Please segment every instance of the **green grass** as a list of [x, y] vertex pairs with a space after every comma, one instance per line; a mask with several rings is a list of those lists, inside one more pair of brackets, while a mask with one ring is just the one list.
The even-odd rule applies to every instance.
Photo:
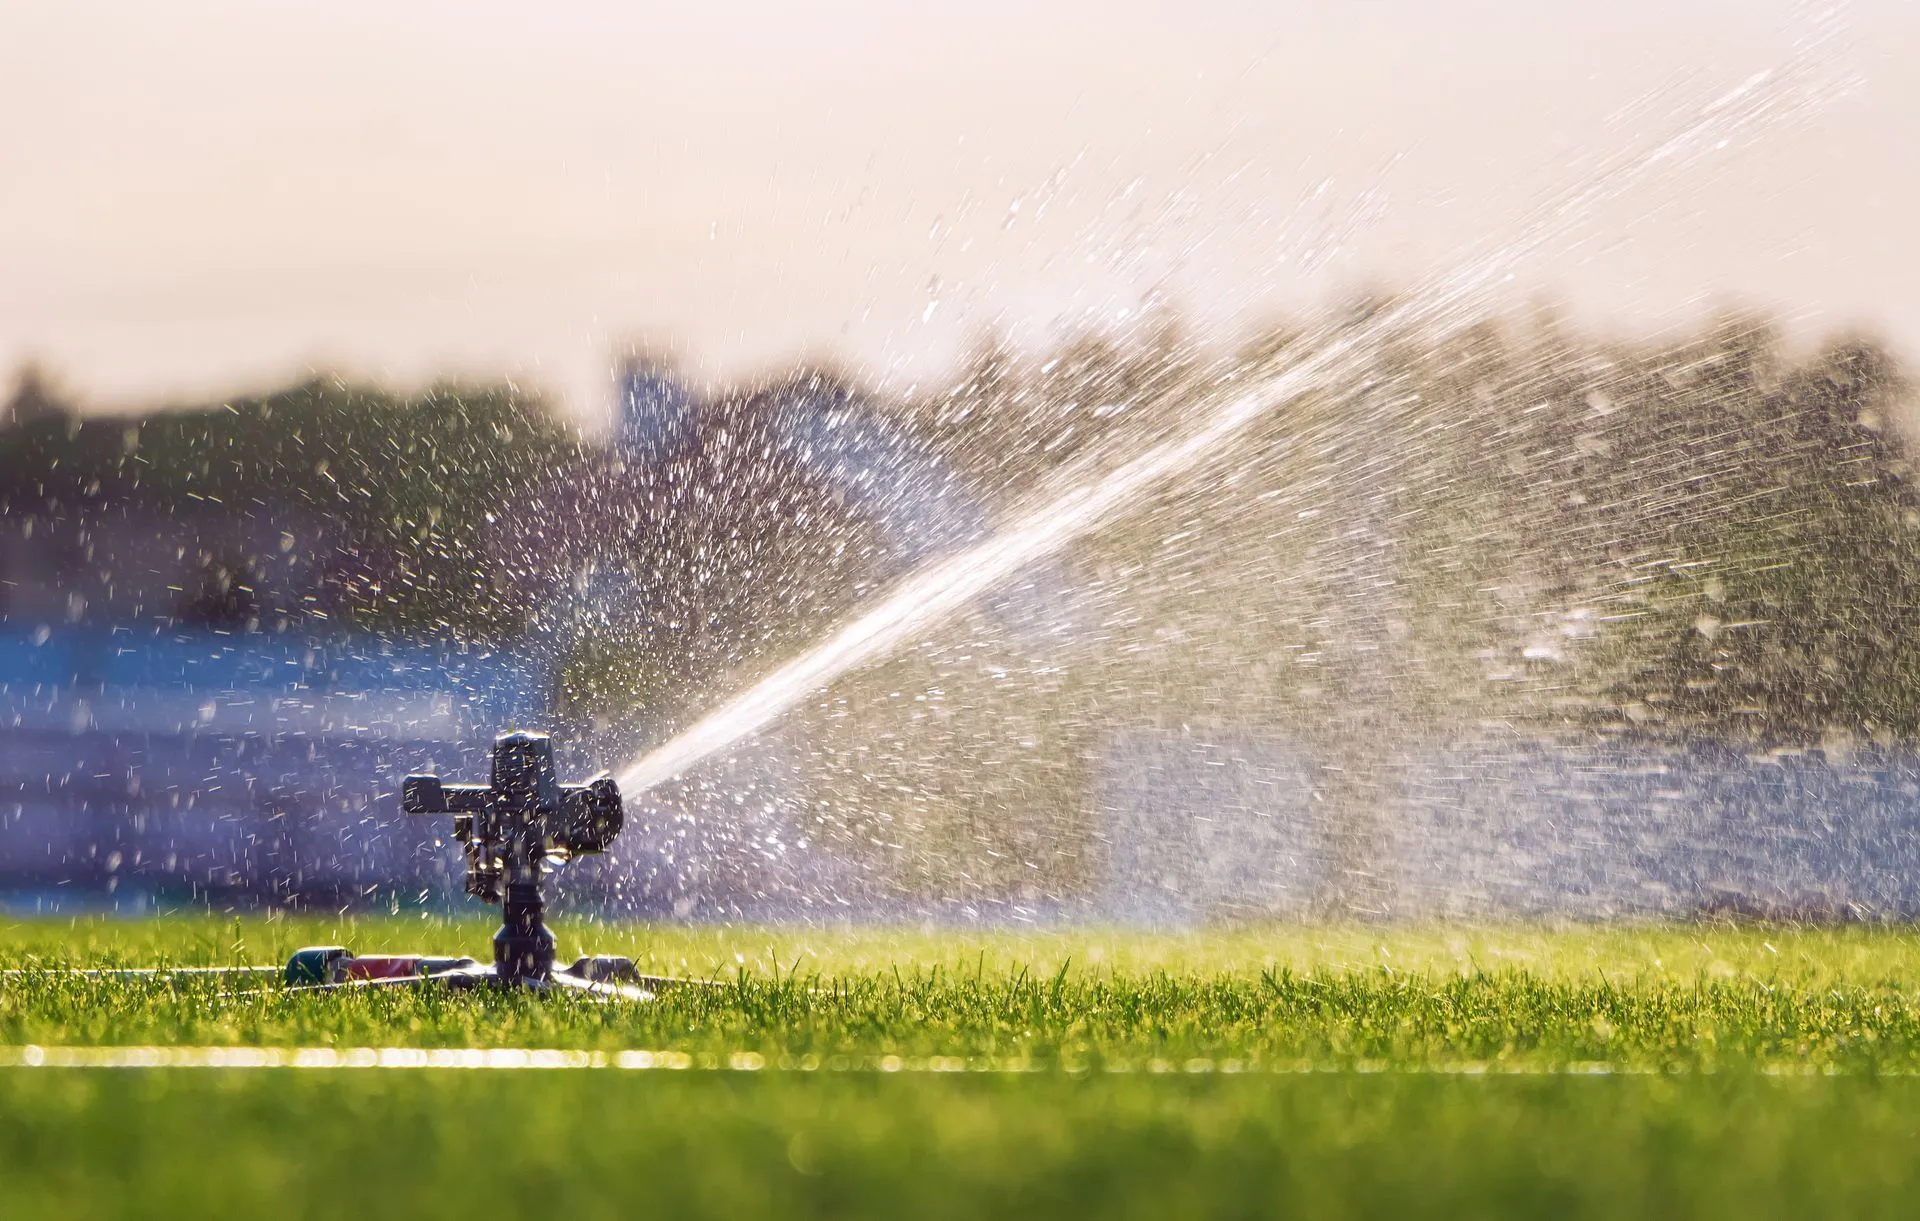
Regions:
[[[775, 1071], [514, 1074], [0, 1070], [0, 1213], [11, 1216], [226, 1215], [565, 1209], [584, 1215], [797, 1216], [1356, 1216], [1903, 1215], [1919, 1183], [1920, 1073], [1920, 936], [1897, 930], [1714, 927], [1432, 930], [1273, 927], [1158, 937], [1132, 933], [563, 925], [563, 938], [725, 986], [666, 994], [653, 1005], [596, 1006], [536, 998], [386, 990], [345, 995], [219, 994], [217, 986], [73, 978], [58, 967], [107, 964], [273, 962], [301, 943], [345, 943], [359, 950], [484, 949], [488, 925], [384, 918], [345, 922], [179, 917], [0, 923], [0, 966], [28, 972], [0, 984], [0, 1043], [495, 1046], [676, 1050], [713, 1067], [754, 1051]], [[931, 1057], [1023, 1073], [931, 1074], [776, 1070], [922, 1063]], [[531, 1146], [510, 1176], [495, 1168], [516, 1133]], [[1614, 1076], [1519, 1075], [1603, 1067]]]
[[83, 1073], [45, 1071], [8, 1076], [0, 1087], [0, 1195], [8, 1218], [489, 1216], [618, 1217], [1516, 1217], [1910, 1217], [1920, 1170], [1911, 1154], [1920, 1112], [1920, 1082], [1858, 1078], [1444, 1078], [1390, 1075], [1261, 1078], [784, 1076], [761, 1074], [351, 1074]]
[[1472, 1061], [1528, 1070], [1599, 1064], [1635, 1069], [1920, 1071], [1920, 937], [1890, 931], [1684, 928], [1621, 930], [1424, 932], [1281, 928], [1162, 937], [1096, 932], [1013, 934], [617, 926], [594, 930], [596, 947], [633, 954], [647, 968], [722, 981], [722, 988], [668, 992], [656, 1004], [604, 1006], [536, 998], [387, 989], [322, 998], [267, 989], [222, 997], [222, 983], [75, 978], [58, 968], [93, 963], [278, 961], [296, 944], [339, 940], [362, 948], [484, 948], [486, 927], [378, 920], [342, 925], [190, 919], [0, 925], [0, 964], [27, 971], [0, 990], [0, 1043], [501, 1046], [680, 1050], [711, 1059], [750, 1050], [774, 1063], [942, 1056], [999, 1066], [1142, 1068], [1201, 1059], [1248, 1069], [1314, 1066], [1453, 1067]]

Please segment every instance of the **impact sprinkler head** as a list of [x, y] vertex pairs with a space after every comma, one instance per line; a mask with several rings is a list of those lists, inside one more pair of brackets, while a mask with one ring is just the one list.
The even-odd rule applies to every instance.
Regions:
[[[540, 883], [544, 862], [605, 851], [623, 825], [622, 802], [616, 781], [605, 776], [572, 786], [557, 782], [550, 737], [543, 733], [510, 732], [495, 739], [490, 784], [446, 784], [436, 775], [407, 776], [401, 794], [402, 809], [409, 815], [451, 814], [467, 857], [467, 892], [503, 906], [503, 925], [494, 938], [494, 962], [488, 966], [471, 958], [413, 953], [357, 956], [340, 946], [311, 946], [296, 951], [284, 967], [116, 968], [84, 969], [75, 973], [90, 978], [151, 978], [182, 982], [208, 977], [246, 985], [281, 976], [289, 988], [310, 991], [389, 986], [512, 987], [544, 992], [563, 991], [592, 1001], [651, 1000], [664, 988], [718, 986], [711, 982], [641, 974], [629, 957], [583, 956], [556, 970], [554, 937], [545, 925]], [[23, 975], [23, 971], [0, 972], [0, 984]]]
[[[436, 775], [409, 775], [402, 785], [401, 806], [407, 815], [453, 815], [455, 837], [464, 847], [467, 867], [466, 888], [470, 895], [503, 905], [503, 924], [495, 936], [491, 979], [501, 984], [541, 987], [572, 982], [554, 971], [555, 941], [545, 924], [540, 886], [544, 862], [603, 852], [623, 826], [622, 802], [616, 781], [607, 776], [568, 786], [557, 781], [551, 738], [545, 733], [509, 732], [497, 737], [492, 751], [492, 775], [490, 784], [446, 784]], [[598, 982], [605, 973], [589, 967], [582, 972]]]
[[551, 739], [547, 734], [518, 731], [499, 735], [493, 747], [491, 784], [446, 784], [436, 775], [411, 775], [404, 779], [401, 798], [403, 812], [412, 815], [453, 814], [455, 836], [467, 851], [467, 893], [491, 902], [502, 901], [502, 882], [538, 881], [540, 861], [604, 852], [623, 825], [623, 806], [616, 781], [604, 776], [580, 785], [561, 785], [556, 778]]

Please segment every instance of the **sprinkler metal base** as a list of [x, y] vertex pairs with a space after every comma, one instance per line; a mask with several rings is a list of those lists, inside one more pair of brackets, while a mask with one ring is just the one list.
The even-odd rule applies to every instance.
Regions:
[[367, 987], [438, 986], [461, 991], [485, 988], [518, 989], [541, 993], [564, 993], [592, 1000], [651, 1001], [661, 989], [701, 985], [699, 981], [641, 974], [629, 958], [614, 956], [582, 956], [569, 965], [543, 974], [503, 974], [495, 964], [482, 964], [473, 959], [407, 955], [357, 957], [343, 947], [309, 947], [296, 951], [286, 966], [285, 981], [288, 989], [322, 991]]

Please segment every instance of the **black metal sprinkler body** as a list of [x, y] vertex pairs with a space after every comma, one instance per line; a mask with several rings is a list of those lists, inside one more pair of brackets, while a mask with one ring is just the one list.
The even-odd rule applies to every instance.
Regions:
[[546, 923], [541, 884], [545, 863], [606, 851], [623, 826], [623, 804], [616, 781], [605, 775], [581, 784], [561, 784], [557, 778], [551, 738], [543, 733], [518, 731], [499, 735], [493, 748], [490, 784], [445, 783], [438, 775], [407, 775], [401, 789], [401, 808], [407, 815], [453, 815], [454, 836], [465, 852], [467, 894], [502, 905], [502, 924], [493, 939], [493, 964], [415, 954], [356, 957], [340, 946], [307, 947], [295, 952], [285, 971], [289, 986], [314, 989], [431, 984], [464, 990], [483, 986], [567, 992], [598, 1000], [650, 1000], [660, 988], [687, 986], [695, 981], [640, 974], [631, 959], [620, 956], [581, 956], [565, 967], [556, 967], [556, 942]]
[[408, 775], [402, 786], [402, 810], [409, 815], [453, 814], [455, 838], [463, 844], [467, 863], [466, 889], [470, 895], [502, 904], [503, 922], [493, 941], [495, 978], [500, 982], [515, 985], [552, 980], [556, 942], [544, 922], [544, 903], [540, 889], [544, 862], [605, 851], [623, 825], [622, 801], [615, 780], [604, 776], [579, 785], [563, 785], [557, 779], [551, 740], [545, 733], [513, 732], [498, 736], [493, 748], [491, 784], [444, 784], [437, 775]]
[[570, 787], [558, 783], [550, 736], [541, 733], [513, 732], [501, 735], [493, 746], [491, 784], [445, 784], [435, 775], [408, 775], [402, 786], [402, 809], [409, 815], [453, 814], [455, 837], [464, 847], [467, 864], [466, 890], [472, 896], [503, 904], [503, 923], [493, 939], [496, 980], [515, 985], [552, 979], [556, 940], [545, 924], [540, 884], [544, 862], [551, 856], [575, 856], [604, 851], [623, 824], [622, 804], [616, 783], [609, 777]]

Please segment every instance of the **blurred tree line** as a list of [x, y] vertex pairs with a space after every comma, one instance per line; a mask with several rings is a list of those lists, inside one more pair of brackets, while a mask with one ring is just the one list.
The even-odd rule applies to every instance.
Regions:
[[[36, 520], [197, 515], [316, 529], [317, 539], [287, 538], [291, 545], [325, 548], [315, 559], [324, 585], [288, 611], [306, 628], [437, 631], [487, 638], [513, 633], [524, 620], [525, 608], [499, 596], [487, 549], [488, 526], [513, 511], [519, 494], [582, 442], [537, 400], [506, 386], [445, 386], [406, 399], [376, 388], [321, 378], [265, 395], [126, 418], [83, 413], [48, 390], [44, 378], [31, 370], [22, 376], [0, 437], [0, 515], [17, 528]], [[246, 554], [242, 533], [207, 558], [219, 566], [203, 588], [184, 590], [179, 612], [188, 621], [233, 622], [254, 595], [249, 582], [266, 557]]]
[[[1244, 438], [984, 605], [951, 632], [966, 666], [882, 667], [825, 701], [878, 777], [862, 704], [882, 715], [900, 690], [940, 691], [924, 710], [948, 752], [962, 711], [989, 761], [1005, 755], [998, 729], [1026, 715], [1001, 696], [1031, 692], [1032, 738], [1075, 775], [1100, 725], [1177, 723], [1355, 725], [1517, 723], [1543, 729], [1787, 744], [1920, 737], [1920, 504], [1910, 443], [1896, 427], [1910, 388], [1884, 350], [1854, 341], [1791, 360], [1766, 324], [1733, 318], [1688, 339], [1652, 344], [1601, 343], [1548, 318], [1431, 336], [1396, 334], [1310, 393], [1279, 404]], [[608, 572], [640, 591], [639, 620], [574, 640], [569, 692], [584, 716], [689, 696], [689, 710], [739, 688], [846, 613], [914, 556], [875, 530], [841, 488], [795, 483], [781, 454], [808, 443], [795, 413], [843, 411], [854, 397], [933, 454], [989, 521], [1115, 464], [1313, 348], [1305, 333], [1279, 329], [1232, 353], [1206, 351], [1168, 322], [1126, 337], [1080, 337], [1039, 355], [984, 341], [951, 385], [892, 403], [816, 371], [714, 396], [695, 442], [652, 469], [588, 442], [534, 397], [507, 386], [442, 386], [408, 398], [324, 377], [262, 396], [125, 418], [81, 413], [31, 372], [20, 380], [0, 430], [0, 513], [11, 528], [96, 514], [202, 514], [321, 523], [323, 585], [303, 602], [319, 626], [506, 639], [525, 630], [554, 588], [589, 599]], [[228, 622], [245, 615], [251, 556], [214, 557], [205, 587], [182, 591], [181, 614]], [[926, 778], [932, 738], [893, 737], [902, 768]]]
[[1645, 732], [1711, 735], [1766, 744], [1819, 743], [1843, 750], [1852, 737], [1912, 740], [1920, 735], [1920, 500], [1908, 442], [1894, 426], [1910, 389], [1886, 353], [1866, 343], [1836, 344], [1797, 366], [1786, 364], [1765, 327], [1728, 328], [1683, 350], [1687, 359], [1632, 363], [1612, 383], [1621, 423], [1609, 431], [1605, 467], [1589, 463], [1586, 481], [1613, 506], [1611, 564], [1634, 575], [1611, 586], [1624, 617], [1610, 644], [1619, 659], [1609, 692], [1625, 721]]

